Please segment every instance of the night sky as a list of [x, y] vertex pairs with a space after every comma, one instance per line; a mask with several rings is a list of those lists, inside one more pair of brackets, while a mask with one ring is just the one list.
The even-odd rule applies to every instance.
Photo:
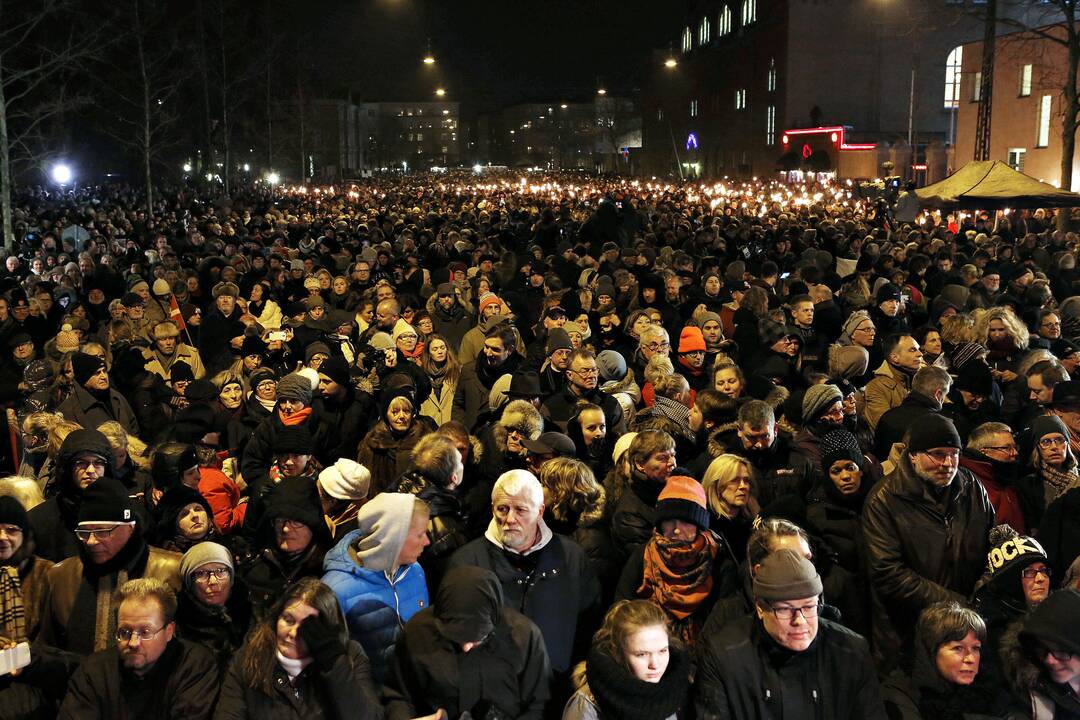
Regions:
[[[520, 101], [588, 98], [595, 91], [598, 78], [612, 92], [629, 93], [639, 86], [655, 49], [667, 48], [676, 37], [683, 22], [684, 0], [669, 2], [653, 0], [353, 0], [277, 0], [274, 12], [291, 15], [283, 19], [289, 28], [302, 28], [309, 59], [327, 92], [352, 91], [354, 99], [366, 101], [430, 98], [436, 86], [445, 85], [449, 99], [460, 100], [481, 111]], [[429, 36], [438, 62], [433, 68], [421, 63]]]

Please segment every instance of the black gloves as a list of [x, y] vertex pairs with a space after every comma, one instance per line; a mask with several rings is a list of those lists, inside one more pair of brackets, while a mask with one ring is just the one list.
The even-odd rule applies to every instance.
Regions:
[[330, 669], [346, 651], [345, 645], [341, 642], [338, 629], [327, 620], [317, 615], [312, 615], [305, 619], [299, 627], [299, 636], [307, 647], [310, 655], [319, 668], [325, 671]]

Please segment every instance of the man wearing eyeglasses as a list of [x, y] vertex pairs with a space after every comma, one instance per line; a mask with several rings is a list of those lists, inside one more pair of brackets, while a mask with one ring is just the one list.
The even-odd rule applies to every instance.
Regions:
[[571, 352], [568, 358], [564, 384], [544, 401], [540, 411], [545, 419], [555, 424], [561, 432], [565, 433], [570, 419], [574, 416], [579, 402], [585, 401], [599, 406], [603, 410], [607, 427], [617, 436], [626, 431], [622, 407], [614, 396], [599, 389], [599, 372], [596, 357], [590, 350], [580, 349]]
[[852, 718], [883, 720], [886, 716], [868, 645], [863, 637], [820, 616], [823, 583], [812, 563], [802, 555], [790, 549], [778, 549], [764, 559], [753, 576], [754, 613], [727, 624], [721, 631], [702, 638], [695, 686], [697, 715], [703, 720], [728, 717], [734, 720], [755, 720], [759, 718]]
[[65, 720], [112, 717], [198, 719], [209, 718], [218, 692], [218, 674], [213, 657], [205, 647], [175, 637], [177, 600], [172, 588], [150, 577], [125, 582], [117, 592], [115, 645], [86, 659], [72, 677], [59, 716]]
[[862, 526], [868, 553], [872, 593], [873, 639], [875, 656], [882, 668], [891, 669], [904, 651], [909, 650], [919, 612], [935, 602], [953, 600], [964, 603], [980, 578], [989, 546], [989, 532], [994, 524], [994, 510], [982, 485], [965, 469], [960, 467], [961, 441], [953, 422], [942, 416], [931, 413], [910, 429], [905, 439], [905, 448], [895, 469], [871, 491], [863, 510]]
[[116, 630], [113, 592], [123, 581], [142, 577], [158, 579], [176, 590], [180, 588], [180, 554], [147, 546], [139, 531], [136, 509], [125, 488], [113, 478], [100, 478], [85, 490], [78, 513], [77, 536], [80, 542], [79, 555], [67, 559], [50, 569], [46, 578], [48, 605], [45, 611], [39, 638], [41, 642], [70, 652], [86, 655], [107, 649]]

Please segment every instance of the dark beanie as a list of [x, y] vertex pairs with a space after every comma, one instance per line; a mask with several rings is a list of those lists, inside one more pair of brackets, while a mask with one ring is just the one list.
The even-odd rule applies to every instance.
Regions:
[[866, 462], [857, 439], [852, 433], [845, 429], [836, 429], [825, 434], [821, 441], [820, 447], [821, 453], [821, 466], [823, 474], [828, 477], [829, 471], [833, 464], [839, 460], [852, 460], [861, 470]]
[[701, 484], [692, 477], [672, 475], [667, 481], [658, 498], [656, 506], [655, 527], [659, 529], [661, 523], [667, 520], [676, 519], [692, 523], [703, 530], [709, 529], [710, 522], [706, 502], [706, 494]]
[[573, 345], [569, 335], [563, 328], [557, 327], [549, 330], [545, 351], [547, 356], [549, 356], [558, 350], [562, 349], [573, 350]]
[[912, 454], [922, 452], [936, 448], [962, 448], [961, 440], [955, 426], [951, 420], [939, 414], [931, 413], [920, 419], [908, 432], [907, 453]]
[[1068, 428], [1060, 418], [1056, 415], [1051, 414], [1037, 417], [1032, 423], [1031, 427], [1032, 443], [1036, 445], [1045, 436], [1051, 434], [1062, 434], [1068, 441], [1070, 438], [1070, 432]]
[[773, 552], [764, 559], [753, 578], [753, 597], [771, 602], [806, 598], [821, 595], [823, 587], [820, 577], [812, 563], [800, 554], [788, 549], [781, 549]]
[[350, 372], [349, 365], [343, 357], [335, 356], [324, 361], [319, 368], [318, 372], [327, 376], [331, 380], [336, 383], [343, 386], [348, 386], [350, 379]]
[[984, 397], [990, 396], [993, 391], [993, 377], [989, 366], [980, 362], [969, 362], [962, 366], [953, 385], [954, 388], [965, 391]]
[[75, 380], [80, 386], [83, 385], [92, 377], [105, 367], [105, 361], [96, 356], [81, 352], [77, 352], [72, 356], [71, 360], [73, 375]]
[[277, 390], [277, 400], [293, 400], [300, 401], [306, 406], [311, 405], [312, 393], [311, 382], [305, 377], [296, 373], [290, 373], [278, 381]]
[[314, 440], [309, 430], [302, 425], [284, 427], [275, 434], [273, 445], [273, 449], [276, 454], [287, 454], [308, 455], [312, 454], [314, 447]]
[[250, 355], [263, 355], [267, 349], [266, 343], [262, 339], [257, 336], [251, 335], [246, 335], [242, 342], [240, 354], [241, 357], [246, 357]]
[[136, 514], [127, 490], [119, 481], [112, 478], [104, 477], [96, 480], [84, 491], [78, 514], [78, 522], [124, 523], [137, 521]]
[[1019, 535], [1011, 526], [1002, 523], [991, 530], [989, 537], [991, 547], [987, 555], [987, 571], [992, 582], [1008, 592], [1016, 593], [1021, 591], [1020, 572], [1025, 568], [1037, 562], [1049, 564], [1045, 550], [1034, 538]]
[[318, 494], [317, 483], [306, 477], [283, 478], [271, 491], [267, 503], [266, 519], [271, 522], [278, 519], [283, 519], [299, 521], [311, 529], [316, 539], [322, 541], [327, 540], [329, 535]]
[[1019, 636], [1023, 647], [1030, 647], [1034, 642], [1047, 641], [1075, 655], [1080, 655], [1080, 625], [1075, 621], [1080, 615], [1080, 592], [1073, 589], [1062, 589], [1052, 593], [1039, 605], [1026, 616]]
[[23, 507], [15, 498], [8, 496], [0, 496], [0, 525], [13, 525], [22, 529], [25, 533], [29, 527], [29, 523], [27, 513]]
[[176, 361], [171, 365], [169, 374], [172, 382], [177, 382], [184, 381], [191, 382], [195, 380], [194, 374], [190, 365], [184, 361]]

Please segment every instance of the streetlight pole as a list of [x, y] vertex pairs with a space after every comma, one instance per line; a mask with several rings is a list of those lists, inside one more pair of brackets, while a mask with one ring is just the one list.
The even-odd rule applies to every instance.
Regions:
[[985, 161], [990, 159], [991, 118], [992, 112], [992, 93], [996, 36], [996, 12], [997, 0], [986, 0], [986, 20], [983, 45], [981, 77], [974, 155], [974, 161]]

